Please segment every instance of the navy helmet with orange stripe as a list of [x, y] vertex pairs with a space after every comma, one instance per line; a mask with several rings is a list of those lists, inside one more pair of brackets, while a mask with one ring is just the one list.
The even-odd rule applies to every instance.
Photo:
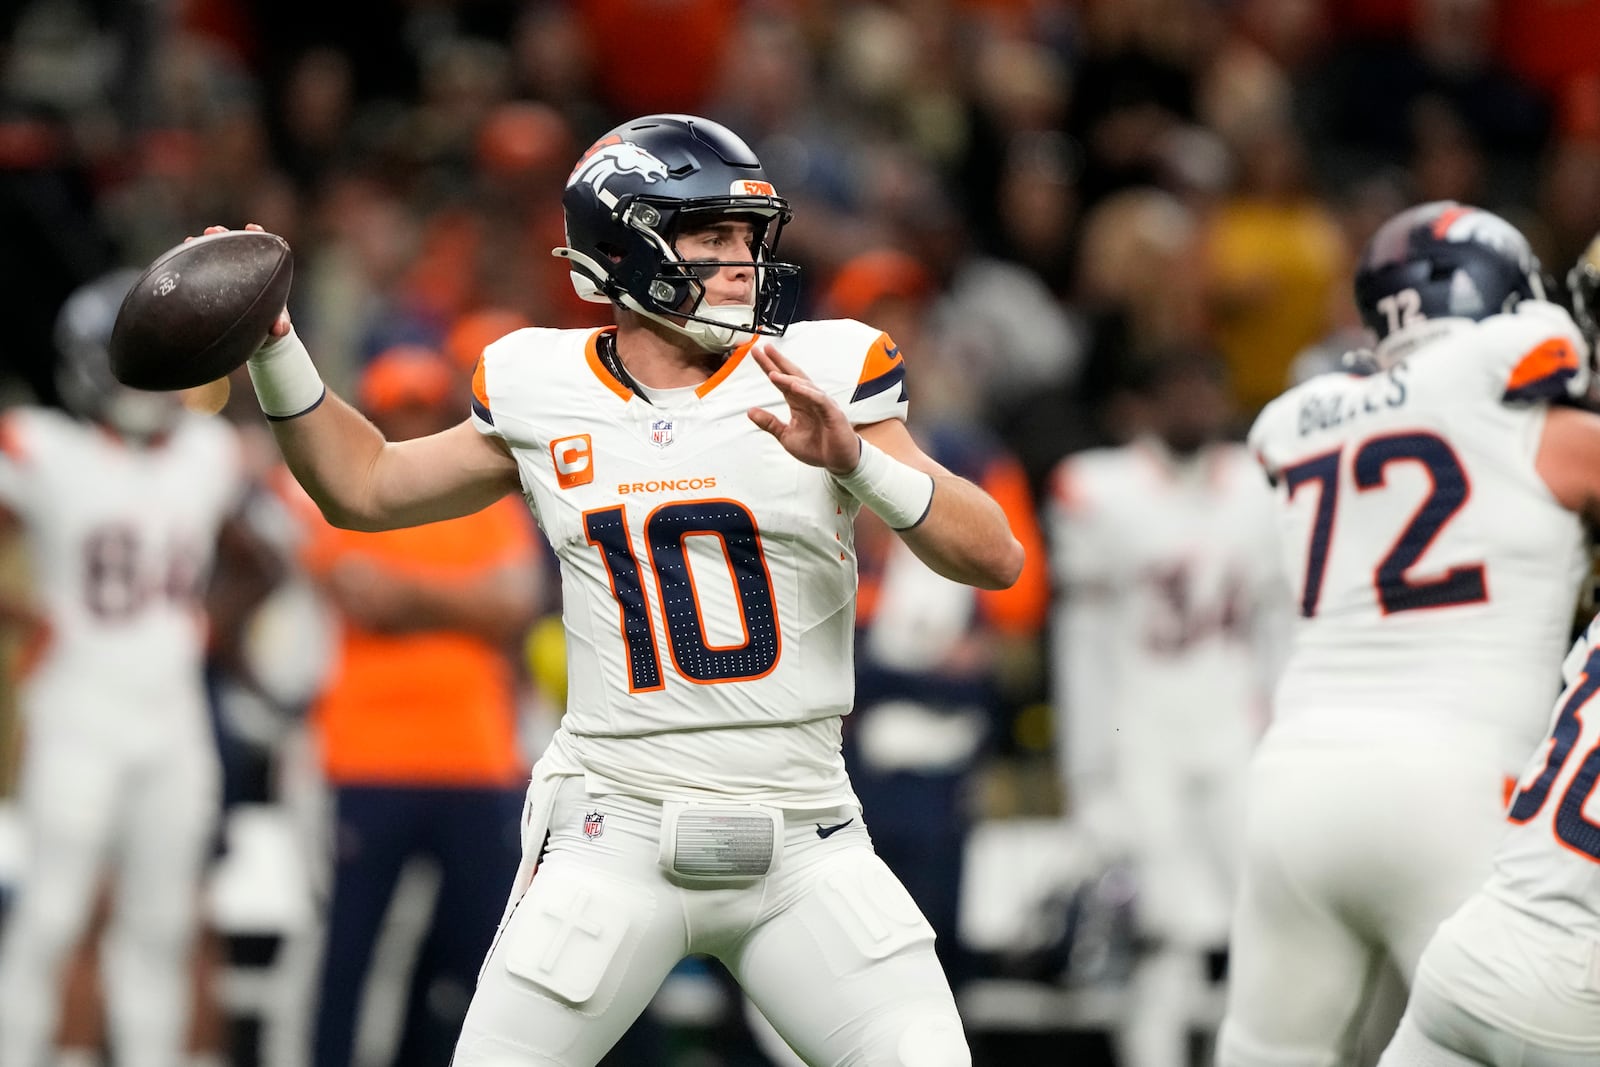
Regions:
[[1524, 299], [1546, 300], [1546, 290], [1539, 262], [1525, 237], [1507, 220], [1490, 212], [1451, 201], [1436, 201], [1410, 207], [1389, 219], [1374, 233], [1362, 255], [1354, 281], [1355, 299], [1365, 324], [1381, 339], [1402, 328], [1427, 319], [1450, 317], [1480, 320], [1511, 309]]
[[[798, 266], [774, 261], [778, 237], [791, 216], [787, 202], [776, 193], [753, 149], [721, 124], [695, 116], [662, 114], [633, 119], [614, 128], [586, 151], [569, 176], [563, 198], [567, 244], [552, 253], [569, 260], [574, 287], [583, 299], [620, 304], [684, 334], [709, 351], [728, 351], [753, 334], [781, 335], [792, 320], [798, 301]], [[673, 248], [676, 236], [696, 221], [729, 215], [754, 224], [755, 250], [750, 260], [686, 263]], [[753, 266], [756, 280], [753, 305], [706, 305], [704, 271], [730, 266]]]

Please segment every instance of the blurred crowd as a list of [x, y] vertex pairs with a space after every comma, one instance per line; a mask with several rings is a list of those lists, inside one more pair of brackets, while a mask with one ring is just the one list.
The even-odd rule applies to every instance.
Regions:
[[[1451, 198], [1499, 212], [1528, 235], [1547, 270], [1559, 276], [1600, 227], [1600, 4], [1562, 0], [357, 0], [26, 0], [0, 8], [0, 269], [9, 332], [0, 369], [0, 404], [60, 404], [54, 324], [68, 294], [114, 268], [139, 266], [204, 226], [257, 224], [288, 239], [296, 256], [292, 316], [330, 386], [355, 397], [397, 352], [430, 351], [455, 379], [432, 386], [413, 375], [394, 385], [458, 403], [483, 345], [516, 327], [602, 325], [607, 312], [574, 296], [562, 260], [561, 189], [579, 152], [623, 117], [667, 110], [709, 115], [745, 136], [796, 213], [780, 252], [804, 268], [800, 317], [859, 317], [889, 331], [906, 351], [913, 428], [939, 458], [1000, 498], [1037, 561], [1011, 598], [955, 602], [905, 576], [886, 536], [862, 537], [862, 716], [847, 750], [884, 852], [928, 857], [978, 815], [1055, 814], [1065, 803], [1051, 699], [1064, 658], [1050, 653], [1045, 517], [1063, 458], [1147, 436], [1178, 435], [1195, 390], [1219, 384], [1202, 436], [1237, 439], [1265, 401], [1363, 341], [1349, 286], [1354, 257], [1376, 225], [1410, 202]], [[560, 713], [559, 627], [533, 625], [511, 655], [526, 705]], [[325, 681], [269, 617], [258, 625], [285, 674], [249, 679], [261, 704], [306, 705]], [[979, 969], [956, 945], [959, 854], [914, 885], [957, 982]], [[285, 733], [239, 712], [226, 784], [235, 796], [271, 799], [277, 788], [261, 758]], [[276, 459], [246, 384], [213, 401], [239, 427], [264, 482]], [[1152, 408], [1179, 363], [1200, 377]], [[545, 580], [530, 616], [557, 611]], [[525, 729], [523, 758], [534, 758], [544, 726]]]
[[[1000, 432], [1037, 481], [1060, 454], [1119, 434], [1106, 402], [1133, 358], [1175, 346], [1210, 346], [1227, 360], [1242, 417], [1279, 391], [1297, 354], [1352, 327], [1348, 261], [1375, 224], [1405, 202], [1452, 197], [1502, 213], [1530, 235], [1546, 265], [1562, 270], [1600, 224], [1600, 77], [1590, 48], [1600, 17], [1590, 4], [1480, 0], [947, 0], [925, 3], [423, 0], [342, 4], [337, 21], [313, 2], [44, 0], [6, 6], [0, 147], [5, 240], [0, 269], [14, 307], [8, 375], [50, 400], [48, 322], [70, 289], [114, 264], [141, 264], [204, 224], [256, 222], [287, 237], [297, 252], [294, 316], [335, 387], [350, 386], [361, 364], [396, 342], [446, 345], [458, 332], [462, 362], [475, 360], [473, 317], [491, 310], [548, 326], [588, 324], [599, 310], [576, 301], [549, 249], [560, 242], [559, 191], [575, 154], [624, 115], [683, 110], [719, 118], [751, 141], [796, 212], [783, 252], [806, 268], [803, 314], [817, 314], [836, 280], [856, 303], [873, 290], [927, 290], [929, 329], [917, 359], [918, 409], [951, 408]], [[910, 253], [920, 270], [858, 256], [883, 249]]]

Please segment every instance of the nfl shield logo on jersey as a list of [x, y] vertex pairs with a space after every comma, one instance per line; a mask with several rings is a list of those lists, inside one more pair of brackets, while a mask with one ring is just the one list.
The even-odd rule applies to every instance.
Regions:
[[592, 839], [599, 837], [603, 833], [604, 814], [597, 811], [585, 814], [583, 821], [582, 830], [585, 837]]
[[651, 421], [649, 428], [649, 437], [651, 444], [659, 448], [664, 448], [673, 441], [674, 420], [666, 418], [659, 418]]

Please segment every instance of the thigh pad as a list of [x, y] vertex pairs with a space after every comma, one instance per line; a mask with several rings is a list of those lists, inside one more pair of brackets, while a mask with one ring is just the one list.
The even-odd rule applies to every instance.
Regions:
[[605, 980], [625, 970], [657, 905], [651, 892], [580, 868], [547, 866], [539, 871], [514, 913], [504, 935], [503, 958], [507, 971], [561, 1000], [589, 1011], [602, 1011], [616, 983]]

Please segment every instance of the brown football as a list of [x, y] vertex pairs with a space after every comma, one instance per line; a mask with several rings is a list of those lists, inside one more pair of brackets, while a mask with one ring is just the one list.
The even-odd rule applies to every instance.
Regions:
[[256, 231], [233, 230], [194, 238], [163, 253], [144, 272], [121, 303], [108, 348], [113, 372], [123, 384], [147, 390], [174, 390], [195, 387], [226, 376], [259, 348], [286, 302], [292, 281], [293, 257], [287, 242], [277, 235]]

